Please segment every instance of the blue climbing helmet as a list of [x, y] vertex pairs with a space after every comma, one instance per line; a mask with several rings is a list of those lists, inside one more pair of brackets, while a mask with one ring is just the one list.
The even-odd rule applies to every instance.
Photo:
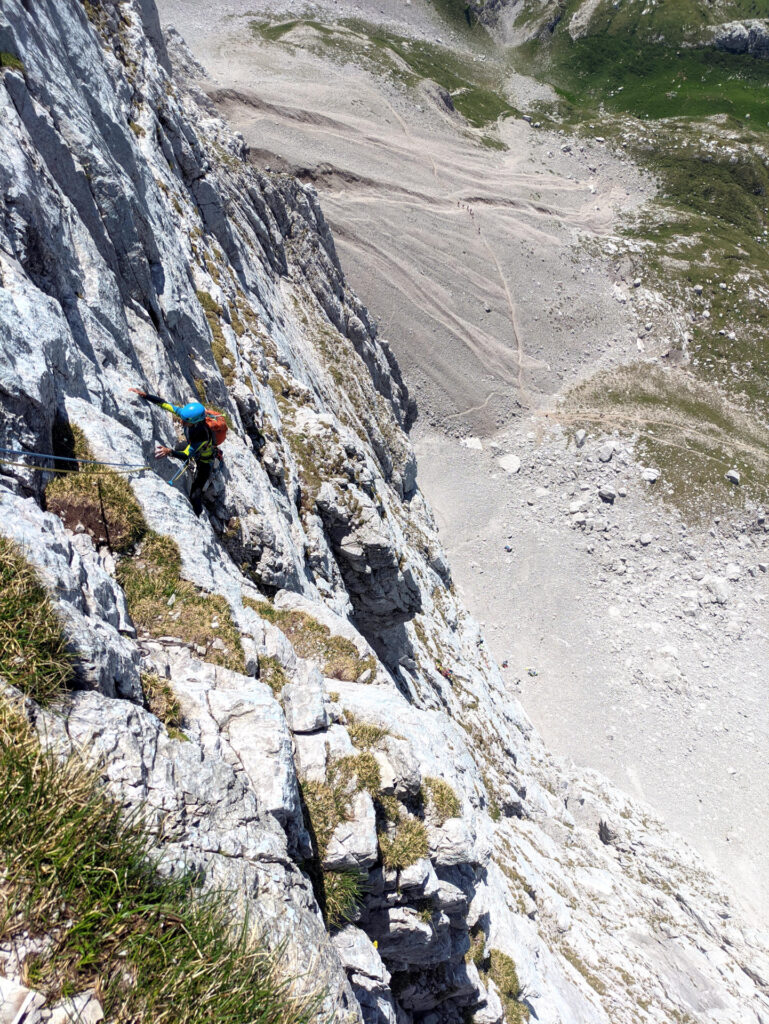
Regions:
[[206, 414], [205, 407], [199, 402], [190, 402], [183, 406], [176, 408], [176, 412], [185, 424], [192, 425], [204, 421]]

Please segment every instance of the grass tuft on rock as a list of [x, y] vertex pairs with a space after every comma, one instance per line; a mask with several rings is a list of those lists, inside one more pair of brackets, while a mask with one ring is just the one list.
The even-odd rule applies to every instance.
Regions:
[[289, 678], [285, 670], [277, 658], [265, 656], [259, 658], [259, 677], [261, 681], [266, 683], [272, 690], [275, 695], [279, 696], [284, 686], [290, 682]]
[[491, 949], [489, 956], [489, 964], [488, 975], [494, 982], [499, 992], [508, 1024], [523, 1024], [530, 1019], [529, 1008], [521, 1001], [522, 991], [518, 977], [516, 965], [512, 958], [498, 949]]
[[221, 318], [223, 314], [223, 309], [207, 291], [197, 291], [197, 296], [206, 317], [212, 336], [211, 350], [215, 361], [222, 377], [226, 385], [231, 385], [235, 378], [235, 362], [224, 337], [221, 325]]
[[360, 750], [377, 749], [385, 738], [391, 734], [386, 728], [360, 720], [353, 712], [345, 709], [345, 718], [347, 730], [353, 745]]
[[181, 556], [176, 541], [148, 530], [139, 549], [132, 555], [121, 560], [117, 568], [117, 577], [125, 592], [129, 611], [136, 626], [153, 637], [172, 636], [196, 647], [203, 660], [240, 672], [244, 672], [245, 660], [239, 633], [232, 618], [229, 606], [223, 597], [200, 594], [193, 584], [181, 578]]
[[0, 54], [0, 69], [6, 68], [24, 73], [24, 64], [17, 56], [9, 52], [3, 51]]
[[365, 752], [358, 755], [347, 755], [328, 764], [325, 781], [307, 780], [300, 782], [305, 808], [306, 824], [313, 837], [320, 862], [325, 858], [333, 832], [340, 823], [350, 818], [352, 798], [359, 792], [366, 790], [374, 797], [382, 785], [379, 766], [372, 753]]
[[[58, 514], [68, 529], [75, 530], [80, 523], [93, 537], [96, 543], [107, 543], [112, 551], [121, 552], [128, 550], [141, 538], [147, 527], [141, 508], [134, 495], [128, 478], [107, 467], [62, 462], [61, 465], [71, 470], [55, 477], [45, 488], [45, 501], [47, 510]], [[81, 459], [93, 459], [93, 454], [80, 427], [67, 425], [61, 429], [54, 443], [54, 450], [59, 449], [58, 454]]]
[[289, 639], [300, 657], [319, 661], [324, 676], [345, 681], [356, 681], [366, 669], [375, 670], [376, 661], [373, 655], [363, 659], [352, 641], [332, 634], [329, 628], [303, 611], [279, 609], [267, 601], [256, 601], [244, 597], [244, 604], [254, 609], [260, 616], [279, 628]]
[[66, 690], [73, 676], [73, 660], [62, 633], [61, 624], [46, 590], [35, 572], [12, 541], [0, 535], [0, 620], [3, 626], [0, 642], [0, 675], [5, 681], [42, 705], [49, 705]]
[[387, 868], [400, 870], [409, 866], [418, 860], [428, 856], [429, 849], [427, 831], [424, 824], [416, 818], [409, 817], [401, 820], [392, 833], [386, 832], [380, 834], [379, 839], [383, 863]]
[[363, 897], [363, 882], [364, 876], [358, 871], [351, 870], [347, 871], [323, 871], [323, 883], [325, 898], [326, 921], [329, 928], [338, 928], [354, 919]]
[[150, 1020], [158, 1024], [299, 1024], [310, 1017], [309, 1009], [292, 1001], [286, 982], [279, 979], [274, 961], [245, 925], [233, 929], [231, 916], [220, 894], [202, 895], [189, 878], [160, 879], [148, 855], [149, 837], [135, 821], [130, 821], [99, 789], [96, 775], [76, 755], [63, 760], [53, 752], [44, 752], [19, 707], [0, 700], [0, 943], [30, 949], [25, 962], [25, 982], [52, 1000], [94, 987], [108, 1020], [121, 1024]]
[[169, 683], [154, 672], [142, 672], [141, 677], [142, 688], [146, 707], [166, 726], [170, 738], [182, 740], [188, 739], [182, 731], [183, 722], [180, 703]]
[[438, 825], [443, 825], [446, 820], [461, 816], [461, 804], [453, 788], [444, 779], [433, 777], [424, 777], [423, 784], [428, 796], [429, 806]]

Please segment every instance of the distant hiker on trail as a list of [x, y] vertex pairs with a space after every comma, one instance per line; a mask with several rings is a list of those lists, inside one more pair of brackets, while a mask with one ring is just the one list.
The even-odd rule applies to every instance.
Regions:
[[160, 406], [181, 420], [187, 444], [184, 448], [174, 449], [160, 444], [156, 444], [155, 459], [170, 457], [186, 462], [195, 459], [196, 471], [190, 491], [189, 499], [196, 515], [200, 515], [203, 505], [203, 491], [210, 477], [215, 458], [223, 458], [217, 446], [223, 442], [227, 431], [226, 423], [222, 414], [207, 409], [199, 402], [191, 402], [179, 408], [159, 397], [135, 388], [128, 389], [144, 400]]

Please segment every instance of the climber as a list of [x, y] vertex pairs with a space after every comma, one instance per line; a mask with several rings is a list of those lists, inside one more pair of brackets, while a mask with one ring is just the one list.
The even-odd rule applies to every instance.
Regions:
[[137, 388], [128, 389], [147, 402], [158, 405], [181, 420], [187, 444], [184, 448], [174, 449], [160, 444], [156, 444], [155, 459], [170, 457], [186, 462], [193, 457], [197, 468], [191, 487], [189, 499], [196, 516], [200, 516], [203, 505], [203, 490], [210, 477], [215, 458], [221, 458], [221, 454], [216, 446], [214, 433], [207, 421], [207, 409], [199, 402], [190, 402], [183, 406], [177, 407], [154, 395], [149, 394]]

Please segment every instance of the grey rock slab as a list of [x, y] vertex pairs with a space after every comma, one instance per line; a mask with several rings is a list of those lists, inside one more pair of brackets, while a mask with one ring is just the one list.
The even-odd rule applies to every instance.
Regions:
[[449, 866], [466, 863], [477, 863], [477, 853], [475, 847], [475, 836], [471, 830], [469, 822], [462, 818], [450, 818], [440, 827], [428, 826], [428, 834], [430, 859], [436, 864], [443, 866]]
[[26, 1020], [39, 1019], [37, 1011], [45, 1004], [45, 997], [41, 994], [10, 978], [0, 976], [0, 1024], [21, 1024]]
[[93, 991], [89, 990], [63, 1000], [50, 1008], [50, 1015], [47, 1019], [47, 1024], [98, 1024], [105, 1016], [101, 1004]]
[[282, 691], [282, 696], [286, 720], [291, 731], [295, 733], [310, 733], [326, 728], [329, 723], [323, 677], [317, 667], [313, 663], [300, 660], [297, 673], [297, 681], [287, 684]]
[[362, 929], [353, 925], [347, 925], [333, 935], [332, 941], [344, 968], [349, 971], [353, 971], [383, 985], [388, 985], [390, 976], [377, 949], [371, 940]]
[[350, 820], [343, 821], [336, 828], [329, 842], [323, 865], [326, 870], [342, 871], [347, 870], [365, 870], [375, 865], [378, 855], [378, 840], [376, 830], [376, 818], [372, 798], [367, 792], [361, 791], [354, 796], [351, 803]]

